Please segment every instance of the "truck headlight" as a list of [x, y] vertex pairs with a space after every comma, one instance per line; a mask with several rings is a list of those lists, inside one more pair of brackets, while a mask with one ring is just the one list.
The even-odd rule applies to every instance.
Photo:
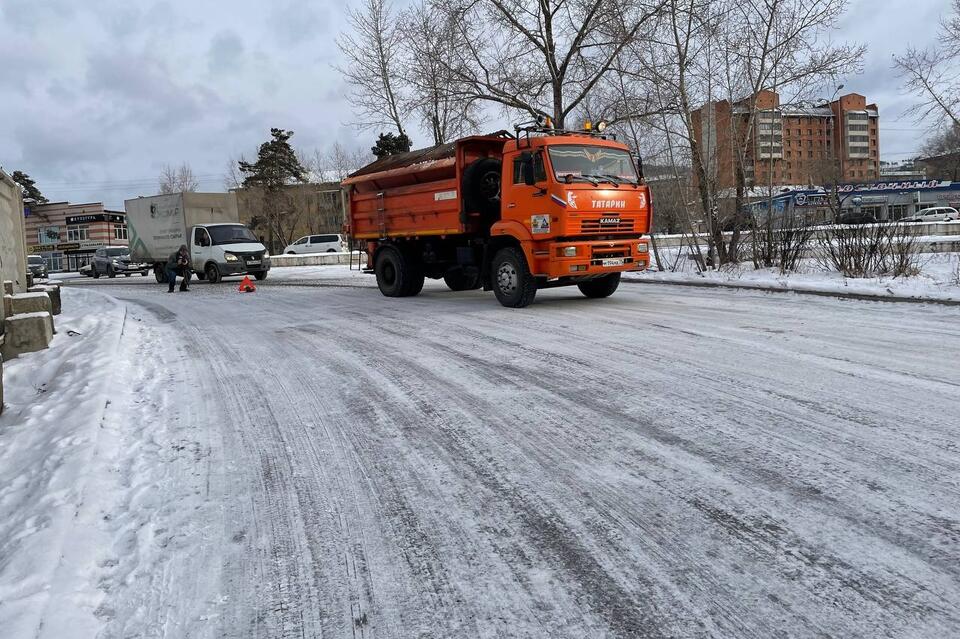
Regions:
[[234, 254], [228, 252], [223, 255], [226, 262], [236, 262], [238, 261], [238, 257]]
[[265, 250], [262, 257], [265, 258], [269, 258], [270, 256], [269, 250]]
[[577, 253], [577, 246], [569, 246], [562, 249], [562, 253], [564, 257], [576, 257]]
[[639, 243], [637, 247], [638, 254], [639, 253], [647, 253], [648, 251], [648, 244], [646, 243]]

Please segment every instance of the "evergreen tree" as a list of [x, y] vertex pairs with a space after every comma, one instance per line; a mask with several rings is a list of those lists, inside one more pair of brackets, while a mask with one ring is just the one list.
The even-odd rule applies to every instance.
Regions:
[[239, 160], [239, 169], [244, 175], [243, 186], [248, 187], [254, 186], [264, 188], [271, 191], [279, 190], [292, 181], [299, 182], [305, 181], [306, 171], [290, 145], [289, 140], [295, 132], [272, 127], [271, 132], [271, 140], [262, 144], [259, 148], [258, 155], [256, 162], [250, 163], [243, 160]]
[[48, 203], [48, 199], [44, 197], [40, 191], [36, 186], [34, 180], [24, 173], [20, 171], [14, 171], [11, 177], [21, 188], [24, 200], [30, 200], [36, 204], [44, 204]]
[[291, 235], [298, 223], [300, 214], [289, 198], [285, 188], [288, 184], [306, 181], [307, 172], [288, 141], [295, 132], [271, 127], [271, 139], [260, 145], [256, 162], [251, 163], [241, 159], [238, 163], [240, 172], [244, 175], [242, 186], [262, 193], [264, 203], [265, 225], [270, 235], [269, 243], [272, 251], [276, 249], [275, 240], [279, 240], [284, 245], [289, 244], [292, 239]]
[[411, 150], [411, 140], [405, 133], [395, 134], [391, 132], [389, 133], [380, 133], [376, 144], [371, 149], [372, 153], [379, 159], [394, 154], [408, 152]]

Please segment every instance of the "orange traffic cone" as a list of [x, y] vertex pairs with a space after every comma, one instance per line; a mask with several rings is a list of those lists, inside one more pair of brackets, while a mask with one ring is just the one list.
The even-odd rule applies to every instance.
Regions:
[[241, 282], [238, 291], [242, 293], [251, 292], [255, 292], [256, 288], [249, 276], [245, 276]]

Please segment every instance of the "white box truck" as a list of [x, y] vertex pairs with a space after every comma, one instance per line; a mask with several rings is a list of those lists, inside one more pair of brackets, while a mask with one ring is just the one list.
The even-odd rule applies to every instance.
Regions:
[[158, 282], [165, 282], [165, 265], [168, 257], [182, 245], [187, 245], [191, 258], [191, 267], [197, 278], [215, 283], [225, 276], [240, 275], [252, 275], [258, 280], [266, 279], [270, 266], [270, 256], [266, 248], [248, 228], [239, 222], [236, 193], [204, 193], [184, 192], [125, 200], [125, 207], [131, 260], [151, 264]]

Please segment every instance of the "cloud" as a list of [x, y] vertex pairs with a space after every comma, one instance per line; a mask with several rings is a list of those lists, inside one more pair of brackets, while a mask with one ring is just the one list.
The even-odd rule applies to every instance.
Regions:
[[0, 5], [0, 14], [18, 31], [33, 32], [43, 27], [51, 21], [71, 20], [74, 16], [76, 3], [71, 0], [4, 0]]
[[272, 11], [269, 22], [274, 34], [280, 39], [274, 43], [282, 48], [288, 45], [298, 45], [308, 42], [325, 33], [329, 30], [330, 16], [327, 8], [317, 11], [308, 3], [300, 1], [298, 2], [288, 2], [275, 7]]
[[180, 74], [168, 61], [146, 51], [134, 52], [121, 49], [116, 49], [93, 54], [89, 57], [86, 85], [89, 96], [101, 100], [106, 112], [122, 113], [124, 122], [136, 122], [167, 134], [183, 124], [197, 119], [219, 108], [221, 102], [210, 88], [199, 84], [178, 81]]
[[235, 72], [242, 68], [245, 49], [244, 43], [234, 31], [220, 31], [213, 39], [207, 52], [208, 70], [212, 74]]

